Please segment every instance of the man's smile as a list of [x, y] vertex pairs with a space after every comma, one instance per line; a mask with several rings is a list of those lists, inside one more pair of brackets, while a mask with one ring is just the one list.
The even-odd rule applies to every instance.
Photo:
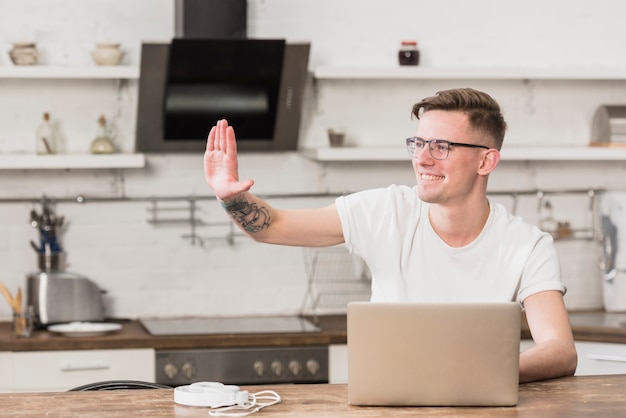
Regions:
[[429, 181], [440, 180], [444, 179], [445, 177], [440, 175], [436, 175], [424, 173], [421, 173], [420, 175], [420, 179]]

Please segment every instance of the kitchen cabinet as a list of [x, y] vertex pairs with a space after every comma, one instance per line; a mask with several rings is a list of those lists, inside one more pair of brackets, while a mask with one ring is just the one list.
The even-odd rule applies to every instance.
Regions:
[[0, 392], [4, 392], [8, 390], [11, 386], [11, 374], [6, 371], [12, 370], [11, 359], [11, 352], [4, 352], [0, 351]]
[[578, 354], [578, 366], [576, 371], [576, 375], [597, 375], [620, 374], [626, 373], [626, 344], [586, 342], [576, 342], [576, 346]]
[[[575, 343], [578, 356], [578, 364], [575, 375], [579, 376], [590, 375], [626, 374], [626, 344], [577, 341]], [[522, 340], [521, 345], [521, 351], [525, 351], [534, 345], [531, 340]]]
[[[102, 155], [80, 154], [37, 155], [25, 154], [10, 154], [0, 155], [0, 170], [31, 169], [43, 169], [47, 170], [56, 169], [108, 169], [141, 168], [145, 166], [145, 155], [140, 154], [120, 154]], [[135, 80], [139, 78], [139, 68], [135, 66], [87, 66], [81, 67], [65, 66], [0, 66], [0, 79], [40, 79], [53, 81], [58, 79], [75, 80], [117, 80], [121, 82], [125, 80]]]
[[342, 383], [348, 383], [348, 355], [347, 344], [334, 344], [329, 346], [329, 384]]
[[132, 380], [155, 381], [155, 350], [150, 348], [140, 349], [117, 349], [44, 351], [0, 352], [0, 392], [22, 392], [65, 391], [78, 386], [94, 382], [119, 379]]

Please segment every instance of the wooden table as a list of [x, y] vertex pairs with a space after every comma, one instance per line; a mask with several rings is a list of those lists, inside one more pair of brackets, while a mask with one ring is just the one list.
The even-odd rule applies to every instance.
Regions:
[[[626, 375], [570, 377], [520, 385], [519, 404], [515, 407], [484, 408], [480, 407], [452, 408], [448, 407], [360, 407], [347, 405], [347, 385], [284, 385], [244, 388], [253, 392], [265, 389], [273, 389], [282, 396], [282, 402], [250, 416], [255, 417], [295, 417], [299, 418], [316, 417], [357, 417], [361, 418], [414, 416], [495, 417], [609, 417], [626, 416]], [[167, 417], [208, 417], [207, 408], [189, 407], [175, 404], [173, 400], [173, 390], [165, 389], [150, 390], [131, 390], [53, 393], [24, 393], [0, 394], [0, 417], [61, 417], [65, 418], [80, 417], [109, 418], [148, 417], [152, 418]]]

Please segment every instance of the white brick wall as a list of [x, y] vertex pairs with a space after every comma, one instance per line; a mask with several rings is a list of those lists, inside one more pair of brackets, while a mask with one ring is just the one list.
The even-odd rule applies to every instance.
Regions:
[[[626, 30], [620, 19], [626, 10], [624, 2], [602, 0], [500, 2], [489, 0], [435, 2], [416, 0], [369, 1], [351, 0], [249, 0], [248, 32], [250, 37], [312, 41], [311, 69], [319, 65], [394, 65], [400, 38], [418, 38], [422, 65], [436, 67], [626, 67], [626, 55], [620, 53]], [[70, 221], [62, 239], [72, 270], [88, 276], [106, 290], [109, 313], [119, 317], [295, 313], [303, 299], [306, 280], [300, 249], [262, 245], [239, 237], [233, 246], [218, 242], [195, 247], [180, 236], [189, 232], [186, 226], [154, 227], [148, 223], [148, 202], [94, 203], [61, 203], [56, 209]], [[306, 147], [326, 144], [325, 128], [339, 124], [347, 127], [349, 143], [360, 145], [398, 144], [416, 128], [410, 117], [410, 106], [422, 97], [451, 86], [471, 86], [488, 91], [501, 102], [510, 127], [506, 145], [549, 144], [587, 144], [591, 118], [598, 104], [626, 102], [626, 82], [457, 81], [449, 82], [335, 82], [325, 81], [309, 86], [301, 140]], [[173, 34], [173, 0], [1, 0], [0, 5], [0, 65], [10, 65], [7, 52], [14, 40], [33, 39], [42, 51], [42, 63], [63, 65], [89, 64], [92, 44], [106, 39], [123, 43], [125, 64], [137, 65], [140, 41], [167, 41]], [[43, 111], [50, 111], [61, 129], [66, 152], [84, 152], [95, 134], [97, 116], [104, 114], [115, 122], [119, 133], [117, 144], [124, 151], [133, 150], [137, 82], [16, 80], [0, 79], [0, 152], [32, 152], [35, 128]], [[93, 196], [210, 195], [202, 177], [202, 156], [149, 156], [147, 169], [136, 170], [0, 172], [0, 198], [52, 196], [56, 197]], [[277, 194], [324, 192], [336, 193], [396, 183], [414, 183], [410, 164], [390, 163], [317, 164], [292, 154], [241, 156], [241, 176], [256, 179], [255, 192]], [[510, 163], [503, 163], [491, 179], [491, 190], [604, 187], [625, 190], [624, 163]], [[27, 242], [37, 236], [28, 223], [29, 203], [0, 203], [0, 280], [12, 289], [24, 284], [25, 275], [36, 268], [35, 255]], [[570, 290], [567, 301], [571, 308], [601, 306], [601, 298], [589, 243], [559, 245]], [[223, 221], [225, 216], [213, 201], [201, 203], [203, 219]], [[331, 198], [276, 201], [280, 206], [326, 205]], [[586, 209], [585, 203], [575, 203], [558, 218], [583, 219]], [[536, 215], [532, 199], [522, 207], [530, 220]], [[10, 316], [6, 304], [0, 303], [0, 319]], [[579, 262], [580, 269], [569, 268]]]

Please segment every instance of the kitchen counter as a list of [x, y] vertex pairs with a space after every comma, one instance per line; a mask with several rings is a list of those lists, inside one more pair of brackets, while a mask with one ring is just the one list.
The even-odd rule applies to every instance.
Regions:
[[570, 312], [569, 316], [573, 331], [575, 340], [580, 341], [622, 343], [626, 343], [626, 313], [587, 312]]
[[29, 338], [17, 338], [13, 336], [10, 322], [0, 322], [0, 351], [22, 351], [107, 349], [124, 348], [185, 349], [233, 347], [304, 346], [338, 344], [345, 344], [347, 339], [345, 315], [329, 315], [319, 317], [320, 332], [302, 332], [267, 334], [239, 334], [151, 336], [138, 320], [111, 321], [122, 325], [121, 330], [102, 336], [69, 337], [44, 330], [35, 330]]
[[[569, 317], [575, 341], [599, 342], [610, 343], [621, 343], [626, 344], [626, 313], [608, 313], [601, 311], [582, 311], [578, 312], [569, 312]], [[522, 324], [522, 339], [531, 339], [531, 335], [524, 317]]]
[[[626, 410], [626, 375], [570, 377], [520, 385], [518, 405], [514, 407], [366, 407], [351, 406], [347, 402], [347, 385], [289, 385], [241, 387], [252, 392], [268, 389], [276, 391], [282, 398], [282, 403], [265, 408], [258, 416], [267, 417], [330, 417], [341, 418], [354, 417], [365, 418], [411, 416], [499, 417], [529, 417], [548, 416], [559, 417], [622, 416]], [[160, 417], [208, 417], [207, 408], [191, 407], [175, 404], [173, 398], [173, 389], [91, 391], [83, 392], [0, 394], [0, 417], [16, 416], [25, 417], [65, 417], [122, 418], [139, 416]]]
[[[0, 351], [26, 351], [137, 348], [172, 349], [216, 348], [225, 347], [297, 346], [345, 344], [347, 340], [346, 319], [345, 315], [319, 316], [320, 332], [265, 334], [242, 334], [155, 336], [150, 335], [138, 320], [114, 321], [122, 324], [122, 329], [109, 335], [89, 337], [67, 337], [44, 330], [35, 330], [30, 338], [16, 338], [12, 335], [10, 322], [0, 322]], [[607, 313], [599, 311], [591, 312], [571, 312], [570, 317], [575, 339], [579, 341], [626, 343], [626, 313]], [[526, 339], [532, 338], [524, 320], [520, 336]]]

